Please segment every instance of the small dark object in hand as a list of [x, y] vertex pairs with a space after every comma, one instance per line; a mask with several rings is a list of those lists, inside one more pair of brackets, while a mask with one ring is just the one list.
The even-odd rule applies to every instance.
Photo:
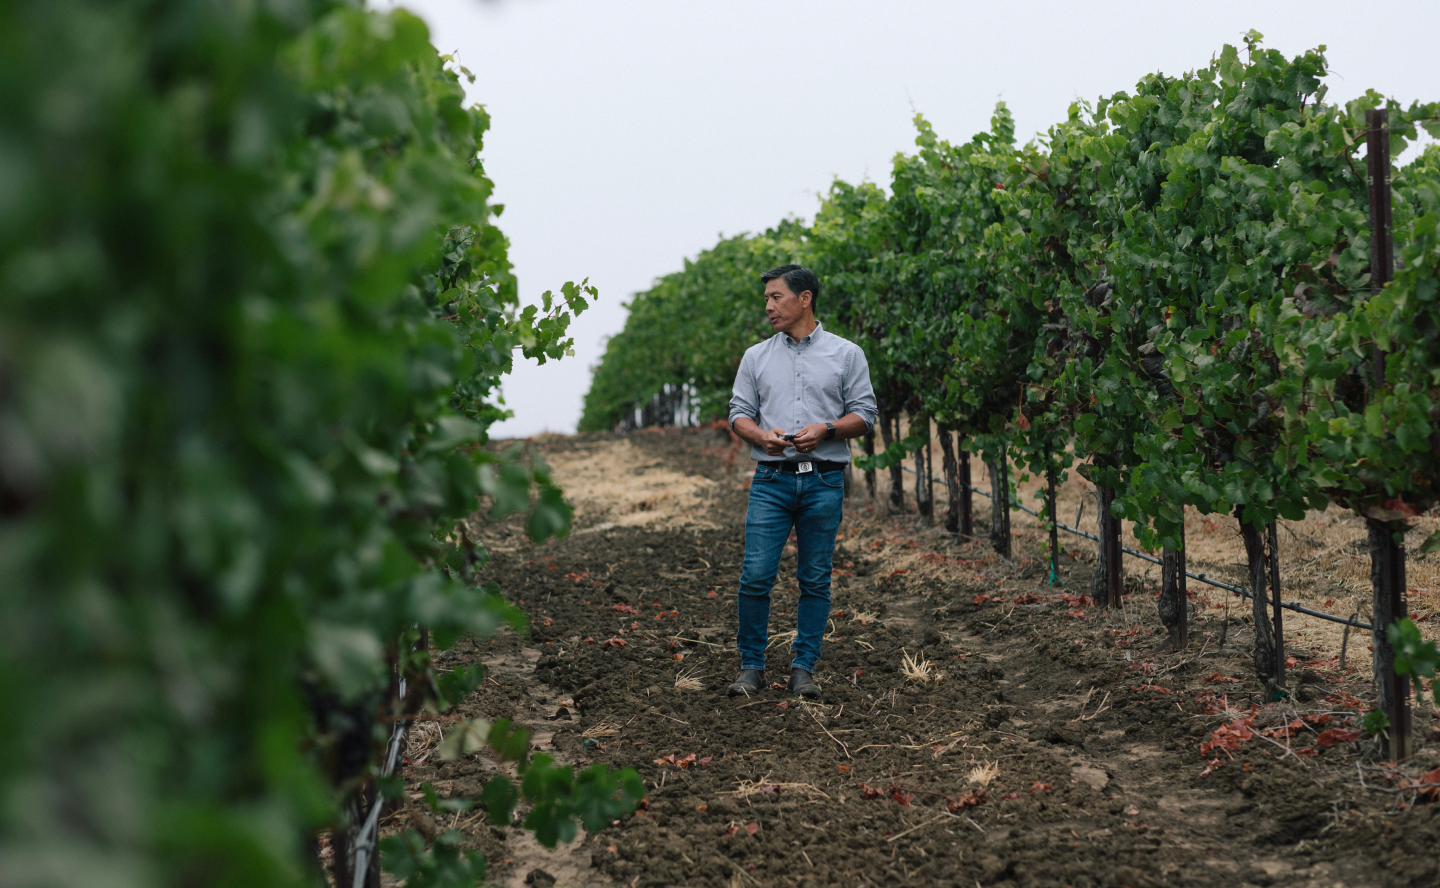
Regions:
[[789, 442], [793, 442], [794, 438], [795, 438], [795, 434], [787, 434], [782, 436], [782, 440]]

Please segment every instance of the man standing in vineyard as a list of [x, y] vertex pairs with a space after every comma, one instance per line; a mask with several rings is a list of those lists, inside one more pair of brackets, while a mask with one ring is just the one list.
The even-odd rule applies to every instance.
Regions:
[[757, 461], [746, 514], [745, 557], [739, 586], [737, 646], [742, 659], [740, 676], [727, 688], [730, 696], [755, 694], [763, 688], [771, 590], [785, 543], [794, 527], [798, 546], [797, 577], [800, 595], [796, 610], [797, 626], [788, 690], [814, 700], [821, 694], [812, 677], [829, 613], [832, 556], [843, 505], [843, 470], [851, 457], [847, 440], [865, 434], [877, 416], [866, 356], [858, 346], [823, 329], [814, 316], [821, 285], [813, 271], [792, 263], [762, 274], [767, 318], [777, 334], [746, 350], [735, 380], [728, 418], [736, 434], [752, 445], [752, 458]]

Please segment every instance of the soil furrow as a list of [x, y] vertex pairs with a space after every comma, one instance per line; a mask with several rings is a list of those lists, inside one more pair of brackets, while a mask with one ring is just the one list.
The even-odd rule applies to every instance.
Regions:
[[[896, 884], [1129, 886], [1433, 884], [1439, 875], [1431, 852], [1440, 827], [1422, 796], [1362, 789], [1356, 767], [1378, 788], [1397, 789], [1367, 742], [1318, 742], [1320, 732], [1353, 724], [1369, 689], [1358, 676], [1339, 673], [1329, 651], [1297, 650], [1291, 701], [1268, 703], [1248, 670], [1247, 629], [1212, 610], [1195, 613], [1192, 649], [1166, 652], [1147, 588], [1132, 587], [1124, 610], [1099, 610], [1078, 590], [1089, 590], [1089, 565], [1067, 559], [1061, 587], [1044, 586], [1034, 550], [1002, 563], [978, 543], [958, 545], [912, 516], [885, 516], [852, 497], [837, 549], [833, 615], [816, 677], [826, 691], [820, 705], [805, 704], [774, 686], [751, 700], [721, 696], [736, 669], [734, 595], [743, 549], [744, 477], [706, 449], [708, 434], [631, 435], [626, 447], [649, 467], [690, 474], [707, 490], [698, 514], [627, 526], [592, 504], [569, 539], [499, 551], [485, 571], [531, 615], [530, 637], [489, 639], [464, 656], [506, 657], [519, 671], [501, 671], [464, 707], [467, 713], [525, 718], [552, 732], [541, 749], [567, 761], [637, 768], [651, 790], [644, 809], [580, 844], [592, 878], [628, 885], [774, 885]], [[774, 595], [768, 680], [784, 682], [794, 602], [794, 552], [786, 554]], [[581, 881], [580, 873], [546, 871], [543, 855], [520, 855], [504, 830], [475, 838], [516, 879]], [[412, 766], [411, 783], [428, 779], [452, 793], [475, 793], [489, 763], [471, 759]], [[555, 460], [604, 441], [551, 441]], [[1426, 741], [1410, 771], [1435, 765], [1436, 744]], [[1239, 724], [1252, 736], [1228, 741], [1215, 730]], [[485, 539], [502, 543], [506, 528], [486, 527]], [[1201, 743], [1224, 741], [1202, 756]]]

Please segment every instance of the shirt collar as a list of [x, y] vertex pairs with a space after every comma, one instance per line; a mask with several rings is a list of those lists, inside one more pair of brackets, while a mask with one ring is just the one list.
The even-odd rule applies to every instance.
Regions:
[[817, 339], [823, 331], [821, 323], [817, 320], [816, 326], [812, 332], [801, 339], [798, 343], [794, 342], [788, 334], [780, 334], [784, 341], [784, 344], [788, 347], [807, 346]]

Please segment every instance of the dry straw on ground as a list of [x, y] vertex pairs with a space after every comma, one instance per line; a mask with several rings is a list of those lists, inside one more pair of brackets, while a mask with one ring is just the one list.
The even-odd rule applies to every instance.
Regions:
[[715, 482], [700, 475], [687, 475], [650, 462], [629, 440], [623, 438], [584, 444], [548, 455], [546, 460], [576, 512], [578, 533], [598, 532], [615, 527], [644, 527], [661, 524], [714, 527], [705, 517], [704, 500]]

